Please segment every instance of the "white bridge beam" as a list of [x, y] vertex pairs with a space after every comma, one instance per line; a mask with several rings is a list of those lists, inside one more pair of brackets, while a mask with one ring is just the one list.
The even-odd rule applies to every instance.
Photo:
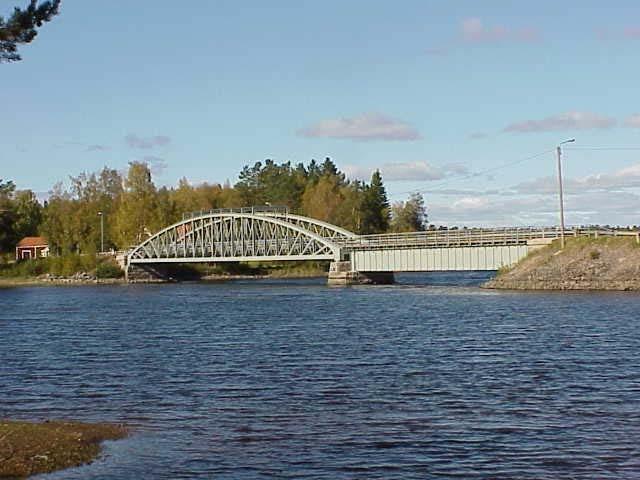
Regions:
[[513, 265], [526, 256], [531, 248], [526, 245], [515, 245], [513, 246], [459, 247], [441, 248], [402, 248], [378, 250], [361, 250], [352, 252], [352, 267], [354, 271], [369, 272], [414, 272], [447, 271], [495, 270]]

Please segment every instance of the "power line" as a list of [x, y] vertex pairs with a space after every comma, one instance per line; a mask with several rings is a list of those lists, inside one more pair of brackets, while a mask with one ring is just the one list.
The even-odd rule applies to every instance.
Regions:
[[440, 191], [444, 185], [447, 185], [459, 181], [463, 181], [474, 178], [489, 173], [507, 168], [545, 155], [554, 151], [556, 149], [550, 149], [515, 161], [509, 162], [477, 172], [470, 173], [461, 177], [453, 177], [440, 183], [435, 186], [437, 188], [419, 189], [415, 189], [395, 194], [398, 195], [404, 195], [414, 193], [430, 193]]
[[564, 149], [569, 151], [578, 150], [597, 150], [608, 151], [612, 150], [619, 151], [636, 151], [640, 150], [640, 147], [569, 147], [571, 148], [566, 148]]
[[[459, 177], [453, 177], [436, 184], [435, 188], [419, 189], [415, 189], [397, 193], [396, 195], [404, 195], [414, 193], [429, 193], [441, 191], [443, 186], [459, 181], [465, 181], [489, 173], [520, 164], [539, 157], [554, 151], [556, 149], [551, 149], [512, 162], [508, 162], [494, 167], [477, 172], [473, 172]], [[573, 147], [565, 148], [565, 151], [582, 150], [586, 151], [590, 150], [599, 151], [640, 151], [640, 147], [626, 147], [606, 146], [602, 147], [594, 146], [586, 146], [582, 147]]]

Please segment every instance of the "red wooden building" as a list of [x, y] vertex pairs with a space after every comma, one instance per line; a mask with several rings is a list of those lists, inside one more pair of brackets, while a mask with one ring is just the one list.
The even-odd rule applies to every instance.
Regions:
[[49, 248], [47, 240], [42, 237], [25, 237], [16, 245], [16, 260], [39, 258], [40, 257], [47, 257], [49, 253]]

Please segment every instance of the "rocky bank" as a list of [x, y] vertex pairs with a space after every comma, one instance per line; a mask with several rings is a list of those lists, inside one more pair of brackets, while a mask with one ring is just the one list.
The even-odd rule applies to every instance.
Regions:
[[601, 239], [583, 238], [568, 238], [564, 251], [560, 249], [559, 241], [531, 253], [512, 268], [500, 271], [496, 277], [483, 285], [484, 288], [526, 290], [629, 290], [640, 291], [640, 247], [634, 238], [621, 238], [610, 237]]

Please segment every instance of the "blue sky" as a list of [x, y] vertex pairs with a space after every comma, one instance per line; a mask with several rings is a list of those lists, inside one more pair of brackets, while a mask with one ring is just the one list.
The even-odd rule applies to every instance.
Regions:
[[[184, 175], [194, 183], [234, 181], [242, 166], [267, 158], [296, 162], [329, 156], [353, 177], [369, 177], [372, 170], [380, 167], [392, 200], [403, 200], [410, 191], [422, 191], [434, 223], [478, 225], [553, 224], [557, 222], [554, 145], [573, 136], [578, 141], [565, 151], [568, 223], [640, 224], [640, 106], [638, 99], [640, 28], [640, 4], [632, 1], [511, 2], [497, 1], [274, 1], [154, 2], [63, 0], [61, 14], [43, 28], [34, 43], [21, 49], [23, 62], [0, 65], [0, 143], [0, 178], [14, 179], [19, 187], [44, 192], [71, 174], [97, 170], [106, 165], [123, 170], [131, 160], [147, 160], [154, 167], [156, 183], [171, 185]], [[6, 14], [23, 0], [0, 0], [0, 12]]]

